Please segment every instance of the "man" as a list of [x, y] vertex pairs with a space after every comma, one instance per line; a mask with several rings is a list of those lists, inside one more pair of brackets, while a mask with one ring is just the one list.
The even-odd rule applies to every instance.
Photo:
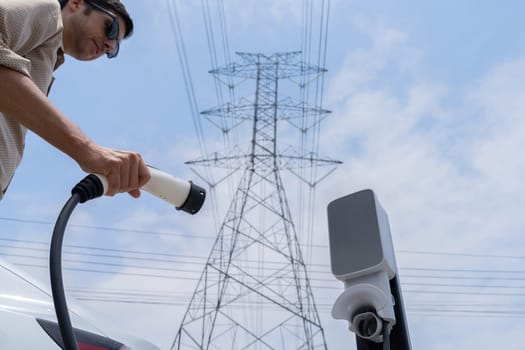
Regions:
[[134, 24], [120, 0], [60, 0], [0, 0], [0, 200], [5, 192], [22, 157], [26, 131], [29, 129], [72, 158], [86, 172], [106, 175], [109, 183], [108, 196], [121, 192], [128, 192], [135, 198], [140, 195], [139, 188], [149, 180], [150, 174], [141, 157], [138, 153], [105, 148], [95, 143], [51, 103], [47, 97], [52, 81], [52, 73], [64, 60], [64, 53], [80, 60], [93, 60], [105, 54], [111, 59], [118, 54], [120, 42], [132, 33]]

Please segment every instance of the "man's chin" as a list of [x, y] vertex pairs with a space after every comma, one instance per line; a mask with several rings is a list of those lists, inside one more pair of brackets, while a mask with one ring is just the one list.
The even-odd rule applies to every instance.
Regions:
[[96, 59], [102, 56], [103, 55], [98, 55], [79, 53], [67, 53], [67, 52], [65, 53], [77, 60], [82, 61], [91, 61]]

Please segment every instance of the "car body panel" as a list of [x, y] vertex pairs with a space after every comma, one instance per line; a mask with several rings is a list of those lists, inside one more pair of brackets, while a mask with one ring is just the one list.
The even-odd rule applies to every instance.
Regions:
[[[4, 261], [0, 259], [0, 349], [28, 349], [37, 348], [41, 350], [56, 350], [60, 348], [48, 335], [38, 323], [36, 318], [57, 322], [51, 294], [47, 290], [41, 283], [27, 274]], [[85, 331], [108, 337], [108, 334], [119, 335], [118, 341], [124, 343], [132, 350], [159, 350], [159, 348], [147, 341], [117, 330], [111, 330], [104, 332], [95, 326], [95, 322], [90, 321], [82, 307], [77, 303], [69, 301], [67, 305], [71, 304], [70, 311], [71, 321], [74, 327]]]

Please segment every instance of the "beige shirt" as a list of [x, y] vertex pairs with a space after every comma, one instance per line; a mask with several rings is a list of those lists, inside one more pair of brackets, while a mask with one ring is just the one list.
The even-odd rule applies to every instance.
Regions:
[[[41, 91], [47, 94], [53, 79], [52, 73], [64, 60], [62, 48], [62, 30], [63, 26], [60, 7], [58, 0], [0, 0], [0, 65], [19, 72], [29, 77], [38, 87]], [[22, 158], [25, 140], [26, 128], [11, 119], [6, 115], [0, 113], [0, 200]]]

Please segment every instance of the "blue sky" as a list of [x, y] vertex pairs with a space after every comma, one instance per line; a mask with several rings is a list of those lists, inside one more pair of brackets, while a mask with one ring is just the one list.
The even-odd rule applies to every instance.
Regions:
[[[524, 183], [525, 160], [520, 154], [525, 145], [525, 38], [522, 19], [525, 6], [519, 1], [375, 1], [331, 0], [324, 105], [334, 113], [321, 126], [320, 153], [345, 162], [318, 187], [314, 243], [309, 263], [323, 265], [315, 277], [333, 280], [333, 291], [315, 290], [330, 349], [353, 349], [354, 341], [344, 322], [332, 320], [328, 309], [343, 287], [329, 273], [325, 207], [330, 201], [363, 188], [374, 188], [390, 219], [414, 349], [522, 349], [518, 341], [523, 333], [524, 303]], [[83, 63], [70, 58], [58, 72], [50, 98], [91, 137], [103, 145], [140, 151], [149, 163], [183, 178], [196, 177], [183, 163], [200, 156], [176, 51], [166, 0], [125, 2], [136, 21], [135, 35], [122, 44], [119, 59]], [[178, 272], [190, 280], [154, 279], [126, 274], [139, 271], [131, 266], [142, 262], [123, 250], [206, 257], [217, 230], [210, 201], [197, 218], [174, 213], [171, 207], [145, 194], [139, 201], [122, 195], [88, 203], [76, 211], [68, 238], [70, 267], [89, 268], [79, 249], [70, 245], [94, 246], [121, 250], [116, 274], [67, 272], [66, 284], [73, 288], [151, 290], [184, 298], [193, 291], [196, 273]], [[50, 239], [52, 225], [72, 186], [84, 175], [72, 161], [30, 134], [24, 160], [5, 198], [1, 201], [0, 238], [46, 242]], [[301, 49], [301, 0], [224, 1], [231, 51], [271, 53]], [[173, 337], [185, 307], [177, 305], [131, 304], [85, 301], [95, 314], [167, 348]], [[197, 101], [202, 110], [216, 105], [200, 2], [177, 0]], [[31, 242], [2, 248], [3, 258], [16, 263], [44, 264], [45, 251], [20, 248], [46, 248]], [[209, 151], [221, 148], [220, 136], [210, 128], [205, 137]], [[161, 267], [198, 271], [188, 258]], [[223, 211], [227, 190], [218, 190], [218, 202]], [[30, 272], [47, 279], [45, 268], [29, 268]], [[123, 229], [165, 233], [127, 232]], [[295, 197], [290, 197], [291, 206], [296, 208]]]

